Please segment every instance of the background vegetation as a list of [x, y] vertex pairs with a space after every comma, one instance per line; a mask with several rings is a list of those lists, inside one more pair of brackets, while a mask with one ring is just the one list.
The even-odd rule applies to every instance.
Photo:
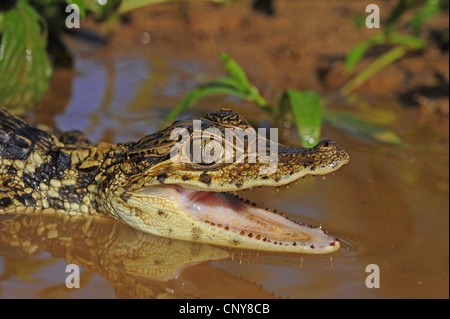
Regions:
[[[19, 114], [23, 114], [39, 101], [48, 90], [53, 64], [71, 65], [71, 57], [61, 38], [61, 33], [72, 31], [64, 26], [68, 14], [66, 10], [68, 4], [77, 4], [81, 20], [91, 16], [99, 23], [112, 23], [121, 13], [146, 5], [164, 2], [164, 0], [111, 0], [107, 1], [81, 0], [11, 0], [3, 1], [0, 10], [0, 80], [0, 104]], [[257, 105], [275, 121], [281, 123], [286, 120], [296, 122], [302, 146], [313, 147], [319, 140], [323, 120], [361, 136], [366, 136], [385, 143], [405, 145], [394, 132], [347, 113], [328, 111], [323, 97], [317, 91], [300, 91], [288, 88], [279, 93], [279, 101], [268, 102], [254, 85], [250, 83], [245, 72], [234, 59], [226, 53], [222, 53], [221, 60], [227, 76], [208, 83], [201, 84], [187, 95], [167, 116], [166, 122], [171, 121], [201, 98], [217, 94], [231, 95]], [[340, 90], [341, 95], [348, 98], [355, 89], [381, 69], [407, 55], [427, 48], [427, 41], [419, 35], [423, 25], [441, 13], [448, 13], [450, 2], [442, 0], [399, 0], [383, 23], [386, 27], [379, 33], [358, 44], [348, 53], [346, 61], [346, 71], [351, 75], [368, 51], [376, 47], [386, 48], [378, 58], [353, 76]], [[400, 27], [400, 21], [403, 16], [408, 16], [408, 28]], [[448, 30], [442, 37], [448, 37]]]

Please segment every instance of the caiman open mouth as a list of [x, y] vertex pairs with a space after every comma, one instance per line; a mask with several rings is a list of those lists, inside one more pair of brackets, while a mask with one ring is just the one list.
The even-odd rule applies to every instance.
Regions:
[[[219, 227], [236, 232], [243, 236], [253, 237], [257, 240], [272, 242], [280, 244], [293, 244], [297, 242], [304, 242], [310, 240], [310, 236], [304, 233], [304, 226], [298, 224], [282, 216], [270, 211], [255, 206], [242, 200], [236, 196], [226, 193], [195, 191], [187, 189], [182, 187], [178, 187], [178, 193], [180, 201], [187, 210], [195, 217], [213, 226]], [[326, 242], [329, 243], [329, 239], [326, 235]]]
[[247, 247], [250, 242], [255, 249], [268, 250], [275, 250], [274, 245], [279, 246], [276, 250], [295, 251], [306, 253], [327, 253], [339, 249], [339, 241], [327, 235], [320, 227], [314, 228], [294, 222], [283, 215], [267, 209], [263, 209], [235, 195], [227, 193], [192, 190], [178, 185], [160, 185], [135, 192], [145, 196], [158, 197], [165, 200], [169, 200], [178, 207], [194, 221], [200, 223], [209, 229], [208, 234], [221, 234], [229, 238], [234, 238], [238, 241], [245, 242]]

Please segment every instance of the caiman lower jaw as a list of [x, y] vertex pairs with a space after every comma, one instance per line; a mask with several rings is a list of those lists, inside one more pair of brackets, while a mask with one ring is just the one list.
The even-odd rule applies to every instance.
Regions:
[[191, 190], [180, 186], [170, 185], [164, 185], [138, 191], [139, 194], [171, 201], [188, 217], [193, 228], [201, 229], [201, 235], [195, 240], [207, 243], [246, 249], [292, 252], [314, 254], [329, 253], [337, 250], [340, 246], [339, 242], [325, 234], [321, 228], [314, 228], [298, 224], [283, 216], [267, 210], [259, 208], [228, 193], [223, 193]]

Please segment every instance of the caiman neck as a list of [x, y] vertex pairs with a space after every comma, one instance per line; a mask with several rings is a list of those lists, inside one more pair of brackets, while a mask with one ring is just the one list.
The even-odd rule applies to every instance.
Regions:
[[[70, 155], [70, 168], [66, 170], [59, 180], [51, 181], [49, 186], [51, 193], [47, 192], [47, 200], [50, 208], [58, 208], [75, 213], [97, 213], [102, 207], [99, 197], [99, 186], [108, 178], [113, 178], [118, 175], [114, 170], [115, 164], [121, 162], [127, 149], [123, 144], [116, 145], [108, 143], [102, 142], [96, 145], [73, 145], [67, 144], [58, 151]], [[55, 200], [49, 200], [49, 198], [54, 198], [57, 193], [59, 205], [54, 205]]]

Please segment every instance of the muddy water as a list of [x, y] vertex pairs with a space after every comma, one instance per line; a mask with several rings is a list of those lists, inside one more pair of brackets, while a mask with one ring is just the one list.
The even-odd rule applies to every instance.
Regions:
[[[263, 206], [275, 208], [298, 220], [317, 226], [321, 225], [343, 242], [343, 248], [334, 254], [318, 256], [284, 255], [233, 250], [159, 238], [142, 233], [109, 218], [10, 217], [0, 218], [0, 297], [5, 298], [28, 297], [51, 298], [113, 298], [117, 297], [168, 298], [192, 297], [209, 298], [409, 298], [448, 297], [449, 254], [448, 239], [448, 150], [438, 145], [420, 147], [399, 148], [366, 141], [325, 125], [323, 137], [335, 140], [351, 154], [351, 162], [328, 180], [308, 178], [279, 192], [267, 188], [245, 193], [245, 197]], [[79, 56], [76, 63], [76, 73], [67, 84], [72, 88], [65, 105], [50, 105], [53, 99], [48, 98], [46, 107], [40, 106], [36, 118], [45, 118], [63, 130], [78, 129], [84, 131], [92, 141], [107, 140], [113, 142], [134, 140], [157, 129], [162, 118], [195, 84], [192, 76], [207, 73], [202, 62], [168, 60], [146, 56], [115, 55], [111, 57], [94, 55]], [[253, 106], [237, 104], [232, 100], [216, 99], [200, 105], [191, 115], [226, 104], [246, 114], [257, 114]], [[67, 289], [65, 283], [68, 274], [65, 270], [68, 264], [77, 264], [81, 270], [81, 289]], [[367, 265], [377, 265], [380, 288], [368, 288], [366, 283], [371, 272], [366, 272]]]

